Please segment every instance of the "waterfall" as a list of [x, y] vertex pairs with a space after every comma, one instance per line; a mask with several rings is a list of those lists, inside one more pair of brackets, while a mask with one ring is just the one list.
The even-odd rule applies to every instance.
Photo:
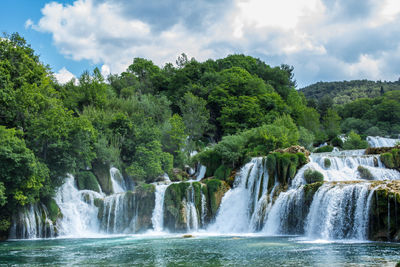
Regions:
[[207, 214], [206, 199], [205, 195], [202, 192], [201, 195], [201, 224], [203, 228], [205, 225], [205, 218]]
[[124, 193], [120, 193], [105, 197], [103, 203], [101, 210], [98, 217], [100, 218], [101, 231], [107, 233], [111, 234], [120, 233], [135, 233], [136, 217], [136, 213], [134, 199], [129, 198], [129, 196]]
[[[238, 175], [236, 176], [233, 189], [229, 190], [224, 196], [216, 217], [215, 223], [207, 229], [214, 232], [229, 233], [239, 233], [251, 231], [252, 226], [251, 226], [250, 221], [253, 216], [253, 212], [258, 212], [257, 207], [259, 208], [265, 199], [261, 197], [268, 192], [268, 175], [263, 158], [254, 158], [248, 163], [242, 167]], [[257, 223], [253, 218], [253, 225]], [[259, 219], [262, 216], [258, 216]]]
[[199, 227], [199, 222], [198, 215], [195, 204], [195, 194], [192, 182], [190, 184], [189, 190], [187, 193], [185, 206], [186, 210], [186, 227], [187, 231], [197, 231]]
[[392, 147], [396, 145], [396, 143], [400, 143], [400, 139], [395, 139], [382, 137], [376, 136], [377, 137], [372, 136], [368, 136], [367, 139], [368, 142], [370, 147]]
[[295, 189], [291, 189], [285, 192], [282, 192], [277, 199], [268, 213], [266, 213], [266, 221], [262, 231], [268, 235], [291, 234], [302, 234], [303, 220], [304, 215], [302, 214], [304, 205], [304, 195], [303, 186]]
[[57, 223], [57, 227], [60, 235], [69, 236], [79, 236], [79, 237], [91, 235], [99, 233], [98, 208], [94, 204], [95, 198], [103, 198], [103, 195], [93, 191], [87, 190], [83, 190], [79, 191], [74, 184], [74, 179], [70, 174], [66, 179], [64, 184], [58, 189], [55, 200], [60, 209], [63, 216]]
[[164, 213], [164, 200], [165, 192], [168, 186], [167, 184], [156, 184], [155, 195], [155, 206], [153, 212], [151, 221], [152, 221], [154, 231], [157, 232], [162, 232], [164, 223], [163, 224], [164, 218], [163, 219]]
[[11, 227], [9, 238], [14, 239], [21, 238], [25, 239], [40, 238], [45, 238], [54, 237], [55, 235], [53, 222], [48, 218], [48, 213], [47, 209], [44, 205], [40, 203], [35, 203], [37, 204], [32, 204], [22, 209], [17, 215], [13, 216], [12, 229]]
[[206, 170], [206, 166], [202, 165], [200, 165], [198, 173], [196, 176], [196, 181], [198, 181], [202, 180], [205, 176]]
[[112, 182], [113, 192], [116, 193], [121, 193], [126, 192], [127, 188], [123, 177], [119, 170], [117, 168], [113, 167], [111, 169], [110, 167], [111, 184]]
[[373, 190], [369, 190], [370, 183], [353, 183], [351, 184], [325, 184], [320, 187], [316, 193], [312, 202], [305, 227], [306, 236], [311, 238], [330, 239], [356, 239], [365, 240], [367, 233], [370, 206], [373, 193]]
[[[310, 168], [318, 171], [324, 175], [324, 181], [332, 182], [335, 181], [350, 181], [363, 180], [359, 172], [359, 166], [360, 166], [369, 171], [372, 176], [372, 180], [400, 180], [400, 172], [390, 169], [385, 168], [385, 167], [381, 161], [379, 155], [360, 155], [357, 149], [354, 156], [348, 153], [352, 151], [346, 151], [339, 155], [336, 153], [313, 153], [310, 157], [310, 162], [301, 168], [296, 175], [292, 183], [293, 187], [297, 187], [305, 183], [304, 176], [304, 171]], [[326, 164], [327, 161], [329, 165]]]

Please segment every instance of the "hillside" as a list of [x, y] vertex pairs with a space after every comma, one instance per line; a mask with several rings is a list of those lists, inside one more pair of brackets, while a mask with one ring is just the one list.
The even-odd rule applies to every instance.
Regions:
[[300, 89], [299, 91], [303, 92], [303, 93], [307, 99], [320, 99], [326, 95], [332, 97], [334, 104], [346, 104], [357, 99], [362, 98], [373, 98], [382, 95], [386, 92], [396, 90], [400, 90], [400, 80], [392, 82], [388, 81], [353, 80], [352, 81], [322, 82], [318, 82]]

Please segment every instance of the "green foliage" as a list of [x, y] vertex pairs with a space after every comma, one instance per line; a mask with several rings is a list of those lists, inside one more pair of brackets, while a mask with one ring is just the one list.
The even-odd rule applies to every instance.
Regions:
[[400, 150], [398, 149], [392, 149], [390, 152], [384, 153], [380, 155], [380, 158], [384, 165], [388, 168], [396, 169], [400, 169]]
[[343, 146], [343, 142], [341, 138], [337, 136], [331, 140], [331, 142], [332, 146], [337, 147], [341, 147]]
[[362, 140], [360, 136], [354, 132], [352, 131], [351, 131], [348, 136], [348, 137], [344, 143], [343, 146], [343, 148], [348, 150], [353, 149], [363, 149], [368, 147], [368, 143], [366, 140]]
[[329, 158], [325, 158], [324, 161], [324, 166], [325, 168], [329, 168], [331, 165], [331, 160]]
[[315, 138], [312, 132], [303, 127], [300, 126], [299, 129], [299, 144], [309, 150], [312, 148], [313, 144]]
[[182, 114], [182, 118], [184, 122], [185, 126], [186, 132], [189, 136], [189, 140], [197, 140], [201, 139], [204, 134], [211, 128], [210, 123], [209, 125], [210, 113], [206, 107], [207, 101], [195, 95], [190, 92], [184, 94], [179, 105]]
[[304, 173], [304, 177], [307, 183], [310, 184], [318, 182], [322, 182], [324, 178], [323, 174], [319, 172], [316, 170], [310, 169], [306, 169]]
[[227, 179], [231, 173], [232, 169], [224, 165], [220, 165], [215, 171], [214, 176], [216, 179], [223, 180], [227, 180]]
[[318, 148], [313, 152], [315, 153], [319, 153], [332, 152], [333, 148], [333, 146], [327, 145], [325, 146], [323, 146]]
[[7, 129], [3, 126], [0, 126], [0, 181], [5, 187], [4, 193], [7, 198], [8, 207], [22, 206], [26, 204], [33, 203], [39, 198], [39, 194], [44, 182], [46, 182], [49, 178], [49, 172], [46, 166], [40, 162], [38, 160], [30, 149], [26, 147], [24, 140], [20, 139], [21, 133], [12, 129]]
[[4, 206], [7, 202], [7, 199], [5, 191], [7, 189], [4, 187], [4, 183], [2, 182], [0, 182], [0, 207]]
[[339, 134], [340, 134], [340, 123], [341, 119], [340, 117], [335, 110], [331, 109], [326, 110], [326, 114], [323, 118], [323, 122], [322, 123], [324, 127], [326, 133], [329, 139], [331, 139], [335, 137]]
[[358, 171], [361, 178], [363, 179], [370, 180], [374, 180], [374, 177], [370, 171], [370, 170], [360, 165], [359, 165], [357, 169], [357, 171]]
[[306, 163], [307, 160], [304, 154], [299, 152], [295, 154], [289, 153], [285, 153], [276, 152], [268, 154], [266, 158], [267, 162], [266, 163], [271, 184], [274, 180], [275, 176], [279, 182], [284, 185], [289, 184], [290, 180], [294, 178], [297, 170]]
[[90, 190], [98, 192], [100, 192], [100, 187], [98, 182], [96, 178], [92, 172], [90, 171], [83, 171], [76, 174], [75, 177], [77, 181], [78, 189], [81, 190]]

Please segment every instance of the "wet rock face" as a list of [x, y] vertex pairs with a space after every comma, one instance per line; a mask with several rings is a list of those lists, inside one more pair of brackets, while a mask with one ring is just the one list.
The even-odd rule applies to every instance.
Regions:
[[165, 190], [164, 205], [164, 228], [170, 231], [179, 232], [184, 232], [190, 229], [200, 228], [204, 226], [214, 219], [221, 202], [223, 196], [230, 188], [228, 184], [224, 181], [216, 179], [205, 179], [202, 183], [198, 182], [184, 182], [172, 184]]
[[294, 154], [301, 153], [302, 153], [308, 158], [310, 154], [310, 151], [309, 151], [305, 148], [301, 146], [295, 145], [297, 146], [293, 146], [283, 149], [278, 149], [273, 152], [288, 153]]
[[366, 155], [373, 154], [380, 154], [389, 152], [393, 149], [400, 149], [400, 145], [398, 145], [394, 147], [370, 147], [366, 149], [365, 153]]
[[110, 166], [101, 162], [96, 161], [92, 163], [93, 171], [102, 189], [102, 191], [108, 195], [112, 193], [113, 191], [110, 173]]
[[376, 189], [374, 195], [372, 202], [370, 214], [369, 237], [370, 240], [379, 241], [393, 241], [400, 242], [400, 181], [393, 181], [386, 184], [380, 188]]

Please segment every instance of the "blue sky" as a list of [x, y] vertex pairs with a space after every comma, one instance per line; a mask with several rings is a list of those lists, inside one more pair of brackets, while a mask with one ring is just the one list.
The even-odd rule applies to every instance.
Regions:
[[260, 58], [268, 64], [274, 66], [284, 63], [294, 66], [296, 79], [300, 87], [319, 81], [348, 80], [352, 79], [397, 80], [400, 76], [400, 1], [396, 0], [196, 0], [162, 0], [157, 1], [145, 0], [78, 0], [74, 1], [14, 0], [0, 0], [0, 32], [18, 32], [30, 43], [43, 62], [50, 65], [59, 80], [63, 82], [97, 66], [101, 69], [103, 74], [123, 72], [135, 57], [146, 57], [161, 66], [168, 62], [173, 62], [182, 52], [201, 61], [211, 58], [221, 58], [233, 53], [242, 53]]

